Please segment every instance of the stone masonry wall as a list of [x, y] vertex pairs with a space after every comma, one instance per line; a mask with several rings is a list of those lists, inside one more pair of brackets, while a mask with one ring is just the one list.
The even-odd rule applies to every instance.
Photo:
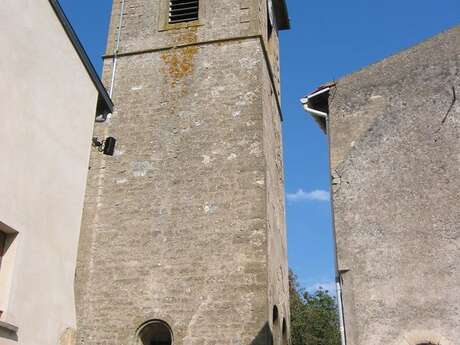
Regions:
[[460, 273], [458, 262], [460, 243], [460, 217], [459, 206], [460, 184], [458, 177], [460, 164], [460, 104], [458, 98], [460, 87], [460, 26], [415, 47], [338, 81], [330, 103], [331, 162], [334, 188], [334, 208], [339, 268], [343, 272], [345, 318], [348, 343], [352, 345], [415, 345], [429, 343], [444, 345], [456, 344], [460, 337], [460, 320], [459, 297]]
[[[120, 48], [120, 53], [160, 49], [190, 43], [191, 31], [196, 33], [196, 42], [210, 42], [225, 39], [259, 35], [261, 27], [257, 18], [259, 11], [259, 3], [265, 0], [244, 0], [230, 1], [200, 0], [200, 6], [202, 10], [202, 15], [197, 25], [190, 26], [184, 25], [175, 30], [164, 30], [162, 23], [167, 13], [169, 0], [156, 0], [152, 1], [140, 0], [125, 0], [125, 7], [122, 34], [121, 38], [123, 43]], [[121, 0], [114, 1], [106, 55], [111, 55], [114, 51], [121, 7]]]
[[[260, 345], [270, 343], [272, 309], [275, 303], [288, 323], [287, 269], [281, 148], [280, 118], [261, 37], [252, 35], [251, 27], [257, 28], [257, 1], [221, 2], [203, 1], [205, 13], [198, 26], [163, 31], [158, 29], [161, 1], [127, 0], [114, 88], [115, 113], [106, 123], [96, 124], [94, 135], [99, 137], [114, 136], [118, 141], [115, 157], [107, 157], [94, 150], [91, 158], [76, 280], [78, 328], [77, 344], [136, 344], [136, 330], [145, 320], [162, 319], [172, 327], [175, 345], [251, 344]], [[120, 2], [115, 2], [107, 53], [112, 52]], [[109, 86], [113, 66], [111, 57], [106, 57], [104, 69], [104, 80]]]
[[[264, 78], [265, 87], [264, 92], [264, 149], [266, 164], [267, 231], [268, 237], [268, 278], [270, 283], [268, 289], [269, 304], [271, 313], [276, 305], [279, 315], [277, 320], [273, 320], [273, 313], [270, 318], [272, 331], [274, 338], [274, 344], [287, 344], [289, 337], [290, 313], [289, 304], [288, 269], [284, 209], [284, 182], [281, 129], [281, 118], [277, 108], [274, 96], [276, 90], [272, 88], [268, 73], [265, 69]], [[285, 327], [283, 334], [283, 323]]]
[[[80, 304], [81, 335], [87, 342], [124, 344], [142, 322], [154, 318], [165, 319], [172, 327], [178, 344], [213, 344], [212, 339], [230, 344], [250, 343], [264, 324], [267, 286], [264, 173], [260, 76], [260, 48], [255, 40], [219, 46], [212, 46], [135, 56], [120, 59], [118, 72], [120, 77], [114, 98], [118, 106], [110, 124], [100, 125], [102, 131], [108, 131], [120, 141], [115, 159], [102, 158], [96, 152], [92, 159], [81, 246], [87, 250], [85, 268], [87, 277], [83, 283]], [[178, 77], [170, 58], [192, 54], [193, 74]], [[243, 74], [240, 65], [240, 56], [248, 56]], [[227, 73], [233, 68], [236, 73]]]

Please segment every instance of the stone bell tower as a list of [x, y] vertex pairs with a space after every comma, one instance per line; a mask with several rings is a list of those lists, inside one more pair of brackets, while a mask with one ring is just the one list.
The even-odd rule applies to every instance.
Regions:
[[93, 135], [102, 138], [112, 136], [118, 140], [114, 157], [104, 156], [95, 149], [92, 155], [82, 227], [76, 283], [78, 330], [77, 344], [209, 345], [213, 344], [240, 345], [287, 344], [289, 335], [288, 277], [285, 230], [278, 50], [278, 30], [289, 29], [286, 4], [281, 0], [114, 0], [112, 20], [104, 66], [104, 78], [107, 88], [112, 91], [116, 111], [104, 121], [96, 124]]

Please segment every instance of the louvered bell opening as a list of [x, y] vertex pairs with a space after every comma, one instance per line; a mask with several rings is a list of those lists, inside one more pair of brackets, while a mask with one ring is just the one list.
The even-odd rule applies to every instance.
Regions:
[[198, 20], [199, 12], [199, 0], [170, 0], [169, 23], [176, 23], [193, 21]]

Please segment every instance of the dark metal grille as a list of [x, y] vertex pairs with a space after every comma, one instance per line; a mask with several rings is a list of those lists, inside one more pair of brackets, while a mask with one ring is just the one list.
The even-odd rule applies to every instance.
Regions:
[[193, 21], [198, 20], [199, 16], [199, 0], [170, 0], [169, 13], [169, 23], [176, 23]]

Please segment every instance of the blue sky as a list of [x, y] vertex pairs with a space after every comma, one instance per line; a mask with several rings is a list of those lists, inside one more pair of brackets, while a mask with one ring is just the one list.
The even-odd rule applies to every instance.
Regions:
[[[327, 1], [287, 0], [291, 21], [292, 29], [281, 33], [282, 93], [284, 120], [283, 129], [287, 206], [286, 213], [287, 217], [289, 264], [298, 275], [302, 285], [310, 290], [321, 285], [329, 288], [334, 280], [334, 261], [330, 203], [328, 199], [329, 183], [327, 139], [317, 126], [301, 108], [299, 100], [302, 96], [326, 81], [334, 80], [411, 46], [425, 39], [460, 23], [460, 0], [331, 0]], [[101, 69], [101, 56], [104, 52], [111, 5], [112, 0], [59, 0], [98, 71]]]

